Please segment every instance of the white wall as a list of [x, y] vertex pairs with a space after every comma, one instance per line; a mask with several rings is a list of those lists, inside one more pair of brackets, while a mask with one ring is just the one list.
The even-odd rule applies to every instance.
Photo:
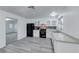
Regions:
[[0, 48], [4, 47], [6, 42], [6, 38], [5, 31], [5, 22], [4, 17], [0, 16]]
[[47, 23], [45, 22], [49, 19], [47, 18], [40, 18], [36, 19], [31, 19], [30, 18], [31, 22], [35, 23], [36, 21], [40, 21], [40, 23]]
[[26, 37], [26, 23], [28, 22], [27, 19], [19, 18], [17, 26], [18, 28], [17, 27], [18, 31], [17, 29], [18, 35], [18, 39], [22, 39], [22, 38]]
[[72, 11], [68, 13], [67, 12], [65, 16], [64, 14], [64, 20], [63, 27], [63, 31], [68, 34], [77, 38], [79, 38], [79, 11], [73, 10], [75, 11]]

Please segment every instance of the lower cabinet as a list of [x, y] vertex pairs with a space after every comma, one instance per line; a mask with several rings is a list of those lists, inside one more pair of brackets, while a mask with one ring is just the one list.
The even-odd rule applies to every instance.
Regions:
[[79, 44], [73, 43], [69, 43], [63, 42], [55, 41], [53, 42], [54, 44], [54, 49], [55, 53], [79, 53]]
[[46, 38], [52, 38], [52, 30], [50, 29], [46, 29]]
[[33, 30], [33, 37], [39, 37], [39, 30]]

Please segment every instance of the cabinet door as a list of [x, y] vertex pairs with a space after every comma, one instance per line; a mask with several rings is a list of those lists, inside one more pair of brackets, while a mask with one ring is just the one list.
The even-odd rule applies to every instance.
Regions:
[[33, 30], [33, 37], [39, 37], [39, 30]]
[[52, 36], [52, 30], [51, 29], [47, 29], [46, 32], [46, 36], [47, 38], [51, 38]]

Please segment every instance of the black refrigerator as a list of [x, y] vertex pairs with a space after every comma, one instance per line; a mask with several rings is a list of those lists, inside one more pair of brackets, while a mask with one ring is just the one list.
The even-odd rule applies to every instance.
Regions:
[[27, 37], [33, 37], [33, 33], [34, 27], [34, 23], [28, 23], [27, 26]]

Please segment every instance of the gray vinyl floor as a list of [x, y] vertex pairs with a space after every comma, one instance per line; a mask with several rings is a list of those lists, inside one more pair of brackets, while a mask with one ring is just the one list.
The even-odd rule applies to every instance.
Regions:
[[11, 33], [7, 33], [6, 36], [6, 44], [9, 44], [17, 40], [17, 33], [15, 32]]
[[3, 48], [1, 50], [0, 48], [0, 53], [52, 53], [53, 52], [52, 49], [50, 39], [37, 38], [33, 38], [27, 37], [29, 38], [26, 38], [13, 42], [10, 44], [9, 44]]

